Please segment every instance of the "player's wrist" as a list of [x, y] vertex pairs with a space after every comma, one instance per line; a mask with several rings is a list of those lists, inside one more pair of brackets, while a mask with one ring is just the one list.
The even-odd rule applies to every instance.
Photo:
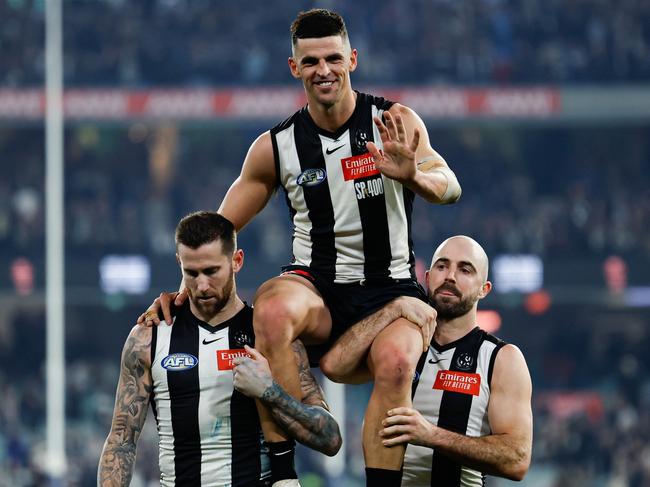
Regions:
[[256, 398], [267, 405], [275, 405], [286, 393], [278, 383], [271, 379], [270, 381], [266, 381], [266, 385], [261, 388], [261, 392]]
[[415, 168], [415, 162], [413, 161], [414, 170], [398, 180], [402, 185], [415, 192], [425, 184], [423, 179], [424, 173], [423, 173]]

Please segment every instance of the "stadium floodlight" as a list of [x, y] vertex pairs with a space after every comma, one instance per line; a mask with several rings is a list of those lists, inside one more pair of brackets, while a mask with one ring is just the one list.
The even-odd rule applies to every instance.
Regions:
[[493, 259], [492, 267], [494, 288], [497, 293], [519, 292], [524, 293], [529, 293], [539, 290], [543, 284], [543, 263], [541, 258], [536, 255], [522, 254], [502, 254]]
[[102, 258], [99, 265], [100, 282], [100, 286], [103, 291], [108, 294], [113, 294], [122, 292], [126, 294], [143, 294], [149, 290], [151, 278], [151, 267], [149, 261], [146, 256], [138, 255], [107, 255]]

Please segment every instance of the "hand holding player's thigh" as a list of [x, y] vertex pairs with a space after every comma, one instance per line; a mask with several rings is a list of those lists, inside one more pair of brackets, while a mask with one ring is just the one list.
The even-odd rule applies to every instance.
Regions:
[[408, 296], [403, 296], [398, 298], [402, 311], [402, 316], [408, 320], [421, 328], [424, 344], [423, 350], [427, 350], [436, 328], [437, 311], [420, 299]]
[[260, 398], [268, 388], [272, 386], [273, 380], [268, 362], [258, 351], [245, 345], [245, 349], [249, 356], [236, 357], [233, 361], [234, 366], [233, 370], [234, 376], [234, 386], [237, 390], [250, 397], [256, 398]]

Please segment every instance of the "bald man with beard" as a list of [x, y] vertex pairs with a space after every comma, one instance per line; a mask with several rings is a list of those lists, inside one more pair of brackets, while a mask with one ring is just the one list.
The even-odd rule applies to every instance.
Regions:
[[[529, 468], [532, 450], [531, 378], [522, 352], [514, 345], [508, 344], [480, 329], [477, 324], [477, 304], [493, 289], [488, 277], [488, 258], [482, 247], [474, 240], [466, 236], [454, 236], [444, 241], [433, 254], [431, 266], [426, 273], [429, 302], [437, 312], [437, 325], [428, 350], [420, 358], [414, 378], [412, 408], [398, 407], [387, 411], [380, 434], [386, 447], [407, 444], [403, 468], [402, 486], [436, 485], [441, 487], [482, 486], [486, 474], [516, 480], [522, 480]], [[354, 327], [342, 336], [324, 359], [343, 377], [363, 364], [362, 351], [385, 322], [376, 313]]]

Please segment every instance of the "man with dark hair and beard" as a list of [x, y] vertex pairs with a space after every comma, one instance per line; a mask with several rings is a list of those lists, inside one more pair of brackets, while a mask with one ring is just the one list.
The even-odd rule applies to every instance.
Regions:
[[[523, 355], [515, 345], [508, 344], [480, 329], [477, 324], [477, 303], [491, 292], [492, 285], [488, 278], [488, 258], [482, 247], [474, 240], [465, 236], [455, 236], [444, 241], [434, 252], [430, 269], [426, 273], [429, 302], [437, 312], [437, 325], [428, 350], [421, 356], [415, 374], [413, 388], [413, 408], [399, 407], [387, 411], [380, 434], [386, 447], [407, 444], [402, 477], [402, 486], [436, 485], [441, 487], [483, 486], [485, 474], [517, 480], [523, 479], [530, 465], [532, 446], [531, 378]], [[343, 377], [351, 370], [358, 369], [364, 358], [363, 351], [385, 323], [378, 312], [347, 331], [337, 342], [324, 359]]]
[[262, 443], [262, 431], [254, 398], [264, 404], [289, 437], [328, 455], [335, 455], [341, 445], [339, 427], [328, 411], [320, 388], [310, 371], [306, 351], [301, 342], [294, 341], [292, 350], [299, 372], [301, 388], [301, 401], [294, 399], [273, 380], [266, 360], [254, 348], [253, 310], [237, 296], [235, 276], [243, 266], [244, 254], [237, 246], [234, 225], [217, 212], [192, 213], [181, 220], [176, 229], [177, 260], [183, 275], [189, 298], [177, 311], [172, 325], [163, 322], [157, 327], [149, 328], [137, 325], [132, 329], [124, 347], [112, 425], [101, 456], [98, 473], [98, 486], [128, 486], [130, 482], [135, 461], [137, 442], [151, 401], [159, 436], [159, 461], [162, 486], [196, 487], [222, 485], [257, 487], [270, 485], [278, 467]]

